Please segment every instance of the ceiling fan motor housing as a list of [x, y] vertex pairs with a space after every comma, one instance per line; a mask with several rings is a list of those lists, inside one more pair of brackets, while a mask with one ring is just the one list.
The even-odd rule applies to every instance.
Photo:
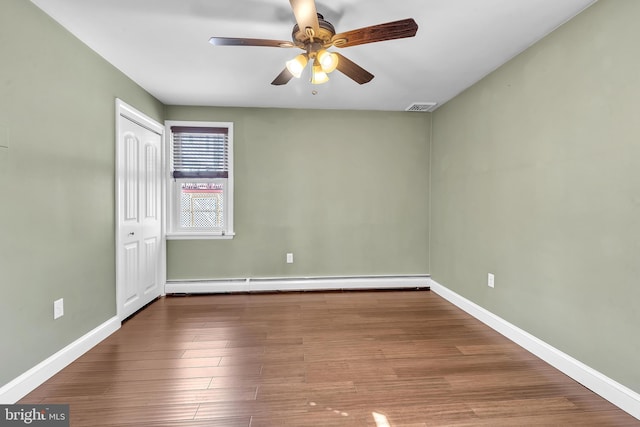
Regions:
[[[318, 44], [325, 48], [332, 45], [332, 39], [335, 34], [335, 29], [333, 25], [324, 19], [323, 15], [317, 13], [319, 29], [317, 33], [311, 28], [300, 29], [298, 24], [294, 25], [292, 33], [292, 39], [295, 45], [303, 50], [314, 51], [314, 49]], [[315, 46], [309, 46], [311, 45], [317, 45]]]

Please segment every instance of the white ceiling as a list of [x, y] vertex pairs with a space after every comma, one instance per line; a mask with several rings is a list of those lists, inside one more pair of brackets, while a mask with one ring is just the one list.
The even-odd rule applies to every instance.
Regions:
[[416, 37], [345, 48], [339, 51], [376, 76], [371, 82], [361, 86], [336, 71], [328, 84], [314, 86], [304, 79], [294, 79], [285, 86], [271, 86], [271, 81], [283, 70], [285, 61], [300, 53], [298, 49], [255, 47], [215, 47], [207, 42], [211, 36], [290, 40], [294, 18], [287, 0], [31, 0], [95, 51], [165, 104], [184, 105], [339, 109], [402, 111], [414, 102], [436, 102], [441, 105], [543, 37], [590, 5], [593, 0], [317, 0], [317, 10], [340, 32], [407, 18], [414, 18], [419, 27]]

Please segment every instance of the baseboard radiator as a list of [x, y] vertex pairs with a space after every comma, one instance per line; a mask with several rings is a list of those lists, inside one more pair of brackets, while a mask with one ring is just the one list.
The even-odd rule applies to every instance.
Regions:
[[165, 294], [191, 294], [224, 293], [268, 292], [291, 291], [351, 290], [377, 289], [381, 290], [394, 289], [429, 289], [430, 281], [430, 275], [400, 275], [396, 276], [360, 276], [326, 277], [278, 278], [248, 278], [180, 281], [168, 281], [165, 286]]

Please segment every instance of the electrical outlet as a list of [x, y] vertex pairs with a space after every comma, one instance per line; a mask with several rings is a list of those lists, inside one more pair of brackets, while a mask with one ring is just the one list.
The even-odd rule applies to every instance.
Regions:
[[488, 273], [487, 284], [489, 287], [494, 288], [495, 281], [495, 277], [494, 274], [490, 273]]
[[64, 303], [62, 298], [55, 301], [54, 302], [54, 320], [59, 318], [63, 316], [64, 314]]
[[293, 259], [293, 253], [287, 253], [286, 256], [286, 262], [290, 264], [294, 262]]

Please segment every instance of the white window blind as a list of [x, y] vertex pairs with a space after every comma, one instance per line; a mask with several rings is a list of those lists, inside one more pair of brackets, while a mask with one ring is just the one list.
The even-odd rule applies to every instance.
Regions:
[[173, 178], [229, 178], [229, 137], [227, 128], [205, 127], [171, 126], [173, 138], [173, 167], [172, 174]]

